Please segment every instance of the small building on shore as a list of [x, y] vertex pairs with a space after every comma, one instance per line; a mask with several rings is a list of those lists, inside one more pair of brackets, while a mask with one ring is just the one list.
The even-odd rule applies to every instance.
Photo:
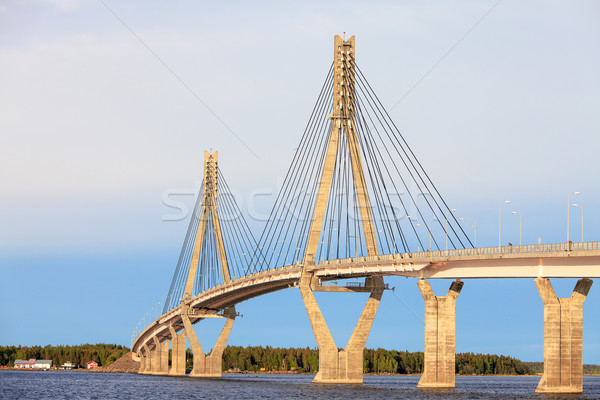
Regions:
[[52, 360], [41, 360], [31, 359], [29, 360], [15, 360], [14, 364], [14, 368], [19, 369], [50, 369], [52, 366]]
[[86, 368], [89, 369], [94, 369], [98, 367], [98, 363], [94, 361], [89, 361], [88, 363], [87, 361]]
[[14, 368], [21, 369], [33, 369], [34, 367], [35, 359], [32, 359], [28, 360], [15, 360], [14, 364]]
[[60, 369], [69, 370], [76, 369], [77, 367], [78, 366], [74, 363], [70, 361], [66, 361], [61, 367]]
[[34, 368], [41, 369], [48, 369], [52, 368], [52, 364], [53, 364], [52, 360], [35, 360], [34, 364]]

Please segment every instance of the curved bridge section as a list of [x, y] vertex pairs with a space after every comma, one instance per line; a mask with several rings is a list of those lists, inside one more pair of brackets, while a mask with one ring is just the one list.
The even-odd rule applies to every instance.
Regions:
[[[301, 265], [286, 266], [253, 274], [233, 280], [210, 289], [181, 304], [150, 324], [134, 341], [133, 352], [145, 358], [144, 351], [157, 353], [161, 345], [174, 339], [173, 333], [185, 330], [184, 318], [193, 324], [206, 318], [233, 318], [226, 312], [240, 302], [278, 290], [300, 286], [303, 272], [309, 270], [312, 278], [309, 284], [312, 291], [328, 291], [367, 292], [372, 290], [367, 279], [365, 284], [344, 286], [328, 285], [327, 281], [342, 279], [394, 275], [418, 278], [470, 279], [475, 278], [600, 278], [600, 242], [581, 243], [494, 247], [434, 252], [427, 252], [368, 257], [357, 259], [343, 259], [327, 261], [309, 268]], [[153, 373], [169, 373], [154, 367]]]
[[[384, 290], [388, 289], [383, 277], [396, 275], [416, 278], [425, 303], [425, 364], [419, 387], [454, 388], [455, 304], [467, 278], [533, 278], [544, 303], [544, 375], [536, 391], [547, 393], [582, 392], [582, 307], [592, 284], [591, 278], [600, 276], [600, 242], [515, 246], [501, 246], [484, 248], [474, 246], [451, 208], [447, 204], [379, 100], [356, 63], [354, 38], [334, 37], [334, 60], [262, 234], [255, 240], [217, 165], [217, 153], [204, 153], [204, 178], [161, 317], [147, 326], [135, 339], [132, 350], [142, 360], [140, 373], [186, 375], [186, 343], [192, 348], [194, 366], [189, 376], [220, 377], [222, 353], [237, 314], [235, 307], [240, 302], [281, 289], [297, 287], [300, 291], [319, 349], [319, 368], [314, 383], [362, 383], [364, 348]], [[344, 350], [335, 343], [314, 295], [316, 291], [370, 293], [353, 332]], [[205, 355], [192, 325], [206, 318], [225, 318], [225, 325], [211, 353]], [[548, 278], [580, 278], [570, 299], [558, 299]], [[445, 296], [436, 296], [426, 279], [455, 279]], [[364, 277], [364, 282], [349, 282], [340, 286], [330, 281]]]

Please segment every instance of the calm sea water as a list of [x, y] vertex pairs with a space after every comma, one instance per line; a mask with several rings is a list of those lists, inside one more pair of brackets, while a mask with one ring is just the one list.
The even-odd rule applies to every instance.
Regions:
[[580, 396], [546, 396], [533, 394], [540, 377], [456, 377], [456, 390], [424, 390], [416, 389], [419, 376], [365, 376], [363, 385], [316, 385], [311, 383], [313, 377], [308, 375], [224, 375], [223, 379], [195, 379], [126, 374], [110, 374], [75, 372], [34, 372], [4, 371], [0, 374], [0, 399], [217, 399], [221, 398], [238, 399], [287, 399], [294, 398], [317, 399], [468, 399], [600, 399], [600, 377], [584, 377], [584, 394]]

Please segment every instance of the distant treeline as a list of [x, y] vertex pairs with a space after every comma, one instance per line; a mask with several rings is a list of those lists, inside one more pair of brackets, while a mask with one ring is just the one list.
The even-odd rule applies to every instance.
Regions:
[[[588, 364], [583, 364], [583, 374], [588, 375], [600, 375], [600, 365]], [[543, 372], [543, 362], [524, 362], [532, 371], [534, 373], [538, 374]]]
[[[313, 373], [318, 372], [318, 350], [309, 348], [279, 348], [256, 346], [243, 347], [239, 346], [227, 346], [224, 351], [222, 364], [224, 372], [230, 370], [248, 372], [257, 372], [261, 371], [272, 372], [291, 371]], [[51, 359], [55, 367], [70, 361], [82, 367], [89, 361], [96, 361], [101, 366], [106, 366], [130, 351], [125, 346], [110, 344], [86, 344], [77, 346], [34, 346], [30, 347], [12, 346], [0, 346], [0, 365], [12, 367], [16, 359]], [[543, 372], [543, 362], [522, 362], [514, 357], [468, 353], [457, 353], [456, 357], [455, 370], [457, 374], [466, 375], [529, 375]], [[378, 349], [365, 349], [363, 365], [365, 373], [418, 374], [423, 373], [424, 356], [423, 352], [414, 352]], [[600, 374], [600, 366], [584, 364], [583, 374]], [[189, 348], [187, 354], [187, 368], [192, 369], [193, 354]]]
[[[287, 371], [294, 370], [300, 372], [316, 373], [318, 369], [318, 350], [307, 348], [295, 348], [249, 347], [227, 346], [223, 354], [223, 371], [232, 370], [256, 372], [261, 371]], [[456, 357], [456, 373], [467, 375], [491, 375], [495, 374], [508, 375], [526, 375], [535, 373], [528, 365], [515, 358], [506, 356], [488, 355], [468, 353], [458, 353]], [[364, 373], [419, 374], [423, 372], [424, 358], [423, 352], [414, 352], [379, 349], [366, 349], [364, 353]]]
[[24, 360], [35, 359], [52, 360], [54, 368], [63, 365], [65, 362], [70, 361], [81, 367], [85, 367], [86, 363], [90, 361], [96, 361], [101, 366], [105, 366], [115, 361], [130, 350], [120, 345], [110, 344], [85, 344], [76, 346], [52, 346], [48, 345], [43, 347], [39, 346], [26, 347], [18, 346], [0, 346], [0, 365], [12, 367], [15, 360]]

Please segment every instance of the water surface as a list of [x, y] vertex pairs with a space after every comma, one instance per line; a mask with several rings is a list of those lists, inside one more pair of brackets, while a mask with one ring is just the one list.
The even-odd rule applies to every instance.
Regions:
[[364, 376], [364, 385], [317, 385], [311, 383], [313, 376], [305, 375], [225, 374], [222, 379], [206, 379], [125, 374], [112, 374], [77, 372], [41, 372], [1, 371], [0, 376], [0, 399], [206, 399], [219, 398], [242, 399], [288, 399], [293, 398], [316, 399], [539, 399], [600, 399], [600, 377], [584, 377], [584, 395], [567, 395], [561, 396], [535, 395], [534, 391], [540, 378], [536, 376], [516, 377], [456, 377], [456, 388], [449, 390], [423, 390], [415, 388], [420, 376]]

